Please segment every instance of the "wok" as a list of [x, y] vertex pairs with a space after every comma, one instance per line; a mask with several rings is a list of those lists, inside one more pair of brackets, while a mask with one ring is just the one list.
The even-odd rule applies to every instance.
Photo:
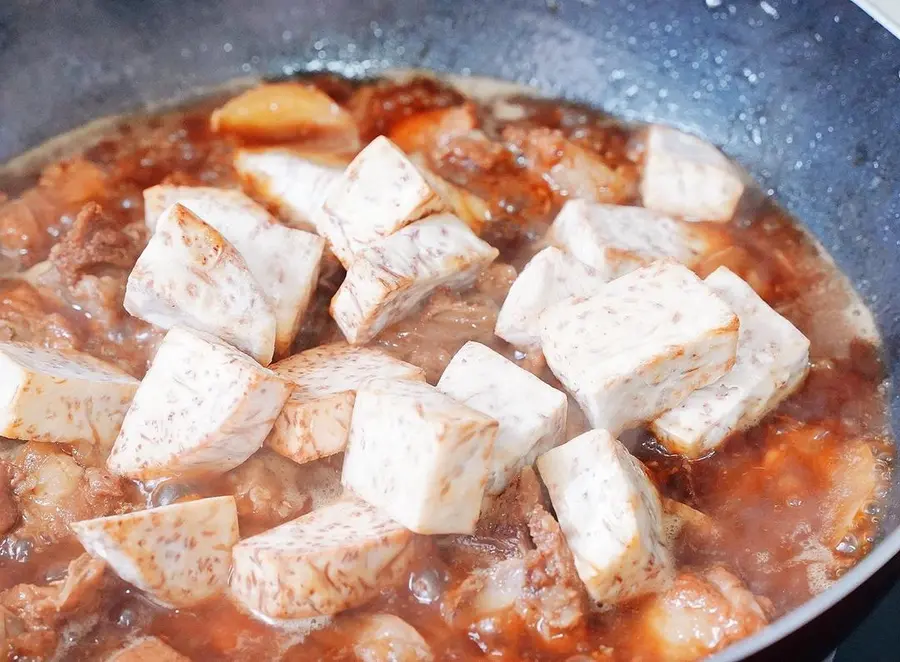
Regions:
[[[532, 84], [550, 93], [595, 104], [627, 117], [672, 123], [705, 136], [742, 163], [780, 203], [803, 220], [848, 275], [873, 310], [884, 338], [885, 362], [895, 381], [900, 375], [900, 99], [900, 43], [847, 0], [737, 2], [720, 4], [717, 0], [501, 0], [482, 2], [427, 0], [220, 0], [214, 3], [197, 0], [4, 0], [0, 5], [0, 162], [93, 118], [133, 109], [147, 103], [190, 96], [198, 89], [239, 77], [289, 74], [309, 68], [362, 76], [390, 66], [413, 66], [494, 76]], [[755, 636], [724, 651], [714, 659], [821, 659], [874, 604], [898, 570], [900, 491], [891, 495], [882, 542], [836, 585]], [[900, 395], [890, 394], [894, 426], [900, 421]]]

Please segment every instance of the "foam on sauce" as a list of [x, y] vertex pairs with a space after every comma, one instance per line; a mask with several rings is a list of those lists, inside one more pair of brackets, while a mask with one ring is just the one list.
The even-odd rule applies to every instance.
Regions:
[[[779, 616], [827, 587], [866, 552], [875, 541], [894, 454], [888, 428], [878, 335], [870, 312], [828, 256], [809, 234], [761, 193], [749, 196], [734, 222], [720, 228], [730, 245], [698, 267], [701, 277], [723, 263], [746, 279], [769, 302], [812, 340], [810, 376], [803, 388], [755, 428], [735, 436], [714, 456], [693, 462], [669, 455], [645, 432], [629, 433], [627, 443], [647, 465], [662, 493], [711, 516], [721, 533], [712, 545], [681, 538], [676, 553], [680, 567], [725, 563], [746, 582], [751, 591], [770, 600]], [[231, 165], [232, 140], [209, 134], [207, 115], [227, 93], [220, 91], [184, 110], [164, 108], [133, 117], [104, 119], [53, 141], [0, 168], [0, 188], [14, 197], [36, 183], [38, 169], [52, 160], [80, 155], [105, 173], [102, 207], [121, 225], [143, 222], [141, 190], [173, 175], [189, 183], [230, 187], [239, 185]], [[191, 610], [162, 610], [113, 577], [107, 587], [100, 618], [71, 625], [70, 645], [56, 650], [59, 660], [97, 660], [137, 633], [160, 636], [194, 659], [264, 660], [351, 659], [333, 651], [340, 637], [329, 626], [301, 641], [320, 626], [274, 627], [253, 618], [224, 598]], [[181, 498], [235, 493], [238, 498], [242, 535], [249, 535], [334, 501], [340, 494], [340, 456], [300, 467], [265, 450], [241, 468], [217, 478], [141, 486], [140, 508]], [[374, 345], [422, 366], [433, 383], [452, 355], [468, 339], [484, 342], [555, 385], [546, 369], [493, 336], [494, 321], [514, 272], [508, 267], [494, 268], [473, 290], [459, 294], [437, 293], [421, 312], [382, 332]], [[481, 102], [485, 130], [494, 138], [507, 121], [553, 126], [597, 148], [614, 163], [640, 157], [633, 126], [620, 124], [602, 113], [538, 98], [527, 88], [486, 79], [451, 77], [459, 93]], [[512, 181], [508, 173], [484, 179], [474, 172], [467, 183], [491, 204], [500, 217], [486, 231], [486, 238], [501, 249], [500, 262], [519, 268], [541, 247], [541, 237], [562, 202], [541, 181]], [[120, 318], [101, 323], [76, 302], [56, 315], [76, 346], [108, 359], [112, 357], [138, 377], [155, 347], [151, 329], [129, 327]], [[419, 604], [405, 587], [397, 587], [360, 611], [391, 611], [415, 626], [446, 659], [477, 659], [480, 652], [465, 635], [447, 628], [436, 605]], [[584, 637], [588, 649], [613, 648], [612, 660], [643, 654], [637, 605], [593, 618]], [[77, 546], [65, 544], [13, 559], [9, 538], [0, 545], [0, 591], [18, 582], [41, 582], [46, 572], [78, 554]], [[326, 308], [341, 275], [324, 268], [319, 289], [296, 345], [297, 350], [341, 338]], [[524, 643], [514, 636], [500, 648], [517, 659], [554, 661], [586, 650], [582, 642], [562, 640], [548, 648]], [[390, 112], [461, 96], [438, 85], [414, 101], [397, 95]], [[343, 104], [354, 95], [355, 85], [328, 77], [313, 79]], [[0, 282], [0, 323], [11, 320], [14, 280]], [[66, 206], [48, 230], [57, 237], [70, 227], [81, 203]], [[5, 256], [18, 268], [45, 260], [46, 250]], [[434, 562], [455, 582], [462, 566], [445, 556]], [[587, 426], [572, 402], [568, 430], [570, 438]], [[520, 212], [502, 216], [514, 183]], [[50, 304], [36, 303], [29, 315], [51, 315]], [[446, 175], [460, 185], [461, 169], [447, 163]], [[392, 72], [394, 79], [410, 81], [414, 72]], [[248, 81], [237, 81], [226, 92], [247, 87]], [[396, 116], [375, 118], [389, 127]]]

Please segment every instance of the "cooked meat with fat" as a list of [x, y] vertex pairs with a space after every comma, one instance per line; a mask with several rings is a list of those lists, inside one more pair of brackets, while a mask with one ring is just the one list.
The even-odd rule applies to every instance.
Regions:
[[707, 571], [698, 573], [688, 571], [680, 573], [668, 590], [653, 597], [649, 603], [641, 607], [641, 636], [649, 638], [655, 645], [655, 659], [667, 662], [685, 662], [707, 656], [735, 641], [758, 631], [768, 623], [767, 615], [753, 594], [733, 575], [721, 567], [715, 567]]
[[17, 523], [19, 516], [19, 511], [14, 497], [13, 486], [17, 479], [17, 470], [8, 461], [0, 460], [0, 536], [4, 536]]
[[635, 183], [629, 173], [621, 173], [606, 164], [599, 155], [566, 138], [562, 131], [546, 128], [525, 128], [517, 126], [508, 126], [503, 133], [503, 137], [521, 155], [528, 167], [541, 175], [554, 191], [563, 196], [613, 204], [624, 204], [635, 196]]
[[431, 648], [417, 631], [410, 625], [395, 615], [387, 614], [370, 614], [356, 617], [349, 622], [343, 622], [341, 626], [353, 641], [352, 649], [359, 662], [432, 662], [434, 658]]
[[65, 578], [45, 585], [19, 584], [0, 593], [0, 649], [14, 659], [24, 656], [45, 659], [51, 658], [57, 648], [57, 634], [67, 623], [84, 619], [96, 619], [103, 586], [105, 564], [84, 554], [68, 564]]
[[15, 538], [30, 541], [35, 548], [42, 548], [70, 537], [69, 524], [82, 519], [102, 516], [131, 507], [124, 483], [103, 468], [83, 467], [54, 444], [29, 442], [16, 449], [10, 461], [14, 471], [13, 495], [20, 514], [20, 520], [11, 533]]

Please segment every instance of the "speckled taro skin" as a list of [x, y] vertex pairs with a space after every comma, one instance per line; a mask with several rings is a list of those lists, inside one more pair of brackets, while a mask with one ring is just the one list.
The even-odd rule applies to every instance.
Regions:
[[382, 590], [407, 577], [411, 564], [420, 554], [422, 540], [383, 513], [366, 503], [353, 499], [347, 499], [317, 510], [302, 517], [240, 542], [233, 550], [234, 566], [231, 581], [231, 590], [236, 599], [254, 613], [277, 619], [299, 619], [334, 614], [369, 601]]
[[[808, 2], [769, 0], [770, 13], [758, 3], [704, 2], [697, 0], [605, 0], [600, 11], [596, 2], [576, 0], [505, 0], [488, 3], [465, 3], [452, 0], [327, 0], [221, 0], [215, 4], [175, 0], [135, 3], [82, 0], [77, 3], [43, 3], [37, 13], [32, 3], [14, 0], [0, 4], [0, 162], [95, 118], [167, 99], [193, 97], [198, 86], [218, 85], [240, 76], [283, 75], [306, 70], [334, 70], [361, 77], [394, 66], [418, 66], [458, 73], [491, 75], [530, 84], [547, 93], [589, 102], [630, 119], [665, 121], [705, 136], [743, 164], [768, 193], [801, 218], [846, 273], [873, 310], [883, 337], [889, 374], [900, 372], [900, 196], [900, 132], [889, 130], [900, 122], [899, 41], [847, 0]], [[893, 533], [876, 548], [871, 561], [837, 583], [839, 588], [757, 636], [737, 645], [716, 659], [735, 660], [769, 645], [838, 600], [900, 549], [900, 533]], [[840, 634], [837, 628], [815, 628], [809, 640], [824, 648]], [[887, 507], [885, 526], [888, 533], [897, 526], [898, 499]], [[894, 426], [900, 425], [900, 391], [890, 393]], [[0, 168], [0, 189], [6, 181]]]
[[425, 381], [425, 375], [422, 369], [394, 358], [378, 349], [350, 346], [344, 343], [336, 343], [310, 349], [273, 364], [270, 369], [293, 384], [291, 394], [265, 443], [273, 450], [301, 464], [341, 452], [346, 446], [357, 389], [374, 378]]
[[176, 608], [196, 605], [222, 592], [226, 587], [231, 566], [231, 549], [239, 540], [237, 512], [234, 496], [223, 496], [191, 501], [126, 514], [81, 521], [70, 525], [79, 541], [92, 556], [105, 560], [121, 578], [149, 594], [153, 599], [166, 606]]
[[688, 269], [676, 263], [659, 261], [610, 282], [591, 298], [566, 300], [548, 309], [541, 317], [541, 346], [550, 369], [579, 403], [592, 426], [618, 434], [628, 428], [653, 419], [679, 404], [693, 392], [721, 378], [734, 364], [740, 322], [732, 310]]
[[461, 220], [450, 214], [436, 214], [405, 227], [358, 253], [330, 306], [331, 315], [350, 344], [365, 344], [386, 327], [408, 315], [438, 287], [465, 288], [497, 257], [499, 251], [477, 237]]
[[664, 543], [661, 506], [658, 494], [639, 461], [632, 456], [624, 446], [604, 430], [591, 430], [538, 458], [537, 465], [541, 476], [547, 487], [561, 527], [575, 559], [576, 568], [592, 599], [604, 605], [611, 605], [664, 589], [675, 573], [674, 559]]
[[320, 214], [313, 217], [315, 224], [345, 268], [349, 268], [356, 254], [364, 248], [393, 233], [412, 222], [446, 210], [446, 206], [415, 166], [387, 137], [379, 136], [363, 149], [347, 167], [343, 174], [330, 186], [322, 205]]
[[130, 314], [165, 329], [178, 325], [213, 334], [252, 356], [265, 366], [271, 361], [274, 351], [277, 325], [274, 307], [238, 250], [214, 228], [186, 207], [176, 203], [169, 207], [157, 221], [156, 229], [128, 277], [124, 306]]
[[314, 229], [314, 218], [321, 206], [329, 187], [343, 172], [343, 163], [323, 163], [306, 158], [289, 149], [277, 148], [243, 149], [235, 151], [234, 166], [248, 188], [257, 196], [277, 209], [279, 217], [294, 227], [306, 230]]
[[548, 241], [571, 254], [610, 280], [659, 259], [672, 259], [690, 267], [714, 248], [713, 240], [701, 229], [688, 223], [680, 222], [665, 215], [644, 208], [601, 204], [579, 199], [567, 202], [557, 216], [548, 232]]
[[469, 341], [455, 354], [439, 380], [437, 388], [454, 399], [498, 421], [499, 425], [490, 462], [490, 469], [486, 493], [493, 496], [502, 492], [523, 466], [530, 466], [538, 455], [556, 446], [564, 440], [567, 414], [567, 399], [566, 395], [484, 345]]
[[659, 417], [651, 425], [652, 431], [670, 451], [692, 457], [699, 457], [715, 449], [732, 433], [752, 426], [801, 386], [809, 369], [810, 341], [787, 320], [770, 307], [741, 279], [725, 267], [720, 267], [703, 281], [736, 312], [741, 322], [735, 365], [723, 378], [691, 394], [683, 403]]
[[49, 350], [13, 342], [0, 342], [0, 434], [11, 439], [51, 442], [73, 443], [87, 440], [106, 450], [113, 443], [139, 384], [138, 380], [112, 365], [84, 353], [67, 350]]
[[225, 472], [241, 464], [261, 447], [290, 392], [290, 385], [270, 370], [261, 366], [249, 357], [211, 335], [174, 327], [167, 334], [137, 392], [106, 463], [113, 473], [140, 480], [206, 472]]
[[498, 428], [497, 421], [456, 401], [428, 384], [418, 382], [377, 380], [369, 383], [357, 393], [342, 477], [342, 484], [410, 529], [421, 534], [472, 533], [479, 515], [483, 494], [488, 481], [489, 465]]
[[318, 279], [320, 263], [325, 244], [322, 238], [314, 234], [282, 225], [263, 207], [241, 192], [214, 188], [158, 185], [144, 191], [145, 215], [148, 227], [153, 228], [161, 213], [175, 203], [183, 205], [216, 230], [240, 253], [253, 277], [270, 300], [275, 317], [276, 329], [274, 350], [277, 358], [287, 355], [293, 340], [301, 324]]

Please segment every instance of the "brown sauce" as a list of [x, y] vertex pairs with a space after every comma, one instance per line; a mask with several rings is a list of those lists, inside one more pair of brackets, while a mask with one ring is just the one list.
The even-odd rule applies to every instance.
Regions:
[[[661, 493], [709, 515], [718, 534], [711, 537], [682, 535], [675, 546], [679, 568], [727, 567], [780, 616], [828, 586], [864, 555], [876, 540], [894, 451], [887, 429], [884, 376], [871, 320], [842, 275], [797, 223], [759, 193], [748, 200], [731, 224], [710, 226], [723, 247], [697, 268], [702, 277], [724, 263], [812, 340], [811, 373], [802, 389], [753, 429], [735, 436], [709, 458], [692, 461], [666, 454], [647, 433], [634, 432], [628, 441], [650, 470]], [[0, 281], [0, 338], [87, 351], [141, 377], [162, 334], [121, 310], [124, 279], [144, 240], [142, 189], [161, 182], [228, 187], [240, 186], [230, 161], [237, 140], [211, 133], [208, 120], [213, 100], [183, 109], [120, 120], [80, 155], [35, 172], [0, 178], [11, 197], [0, 205], [0, 253], [6, 278]], [[514, 275], [541, 246], [542, 236], [566, 197], [558, 184], [526, 164], [546, 156], [550, 146], [523, 144], [516, 132], [544, 126], [598, 156], [618, 179], [604, 194], [619, 203], [634, 202], [641, 157], [638, 130], [592, 110], [546, 100], [511, 98], [515, 119], [491, 111], [496, 107], [430, 79], [360, 85], [323, 77], [314, 82], [354, 114], [364, 140], [411, 130], [410, 119], [470, 102], [489, 143], [472, 145], [461, 139], [426, 155], [436, 173], [479, 197], [491, 211], [481, 235], [502, 250], [499, 261], [467, 293], [437, 292], [422, 310], [381, 333], [373, 344], [424, 368], [433, 384], [456, 350], [467, 340], [481, 341], [555, 384], [542, 362], [518, 352], [492, 334], [497, 314]], [[201, 496], [236, 494], [242, 535], [251, 535], [309, 511], [337, 495], [340, 456], [301, 467], [266, 450], [223, 477], [149, 485], [117, 484], [92, 497], [104, 465], [96, 449], [0, 441], [0, 460], [42, 478], [30, 489], [13, 486], [13, 498], [30, 504], [0, 540], [0, 602], [19, 584], [43, 585], [59, 577], [81, 550], [66, 532], [67, 522]], [[224, 598], [194, 609], [166, 611], [108, 572], [90, 608], [19, 635], [9, 659], [99, 660], [139, 634], [155, 634], [192, 660], [352, 660], [356, 658], [342, 619], [304, 638], [300, 630], [267, 625], [243, 613]], [[652, 637], [646, 637], [642, 603], [590, 616], [584, 628], [546, 641], [514, 617], [478, 632], [448, 624], [438, 599], [426, 605], [406, 586], [398, 586], [355, 612], [396, 614], [420, 631], [439, 660], [613, 660], [660, 659]], [[505, 555], [500, 540], [484, 536], [472, 558], [460, 552], [459, 541], [445, 541], [416, 573], [451, 589], [474, 564]], [[296, 351], [341, 338], [326, 309], [343, 272], [324, 267], [315, 300], [295, 344]], [[53, 249], [80, 227], [84, 252], [76, 266], [65, 262], [73, 253]], [[587, 428], [573, 402], [568, 438]]]

